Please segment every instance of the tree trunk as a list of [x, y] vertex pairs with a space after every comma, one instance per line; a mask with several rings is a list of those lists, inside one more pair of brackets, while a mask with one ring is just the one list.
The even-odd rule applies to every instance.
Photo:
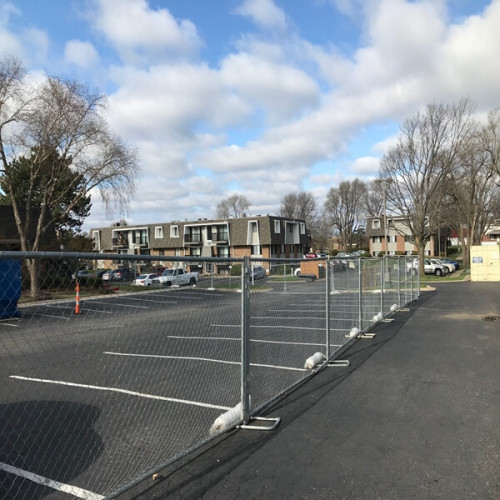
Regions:
[[26, 259], [26, 264], [28, 271], [30, 279], [30, 294], [33, 299], [37, 299], [40, 295], [39, 285], [38, 268], [39, 268], [38, 264], [38, 260], [34, 259]]

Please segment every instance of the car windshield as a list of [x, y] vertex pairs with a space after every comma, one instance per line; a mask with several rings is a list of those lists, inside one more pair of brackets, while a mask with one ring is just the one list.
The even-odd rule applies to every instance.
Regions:
[[164, 276], [168, 276], [173, 274], [173, 270], [172, 269], [168, 269], [166, 270], [161, 274]]
[[145, 279], [149, 276], [146, 275], [139, 275], [137, 279]]

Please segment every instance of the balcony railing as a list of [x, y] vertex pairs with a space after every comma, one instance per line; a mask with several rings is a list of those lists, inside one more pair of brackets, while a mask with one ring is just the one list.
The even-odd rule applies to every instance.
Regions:
[[128, 247], [128, 242], [126, 239], [120, 238], [112, 238], [112, 245], [115, 247]]
[[184, 243], [195, 244], [200, 244], [202, 243], [202, 239], [201, 234], [185, 234], [184, 237]]

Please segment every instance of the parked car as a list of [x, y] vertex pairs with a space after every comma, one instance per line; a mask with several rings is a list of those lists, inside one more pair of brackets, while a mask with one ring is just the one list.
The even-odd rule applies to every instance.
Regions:
[[304, 258], [309, 259], [317, 258], [319, 256], [315, 253], [308, 253], [304, 255]]
[[130, 268], [118, 268], [120, 269], [110, 270], [106, 271], [102, 276], [103, 281], [130, 281], [134, 278], [135, 272]]
[[154, 280], [154, 284], [158, 284], [166, 286], [179, 285], [194, 285], [198, 282], [199, 276], [199, 272], [187, 272], [181, 268], [177, 268], [175, 269], [165, 269], [161, 276], [156, 276]]
[[424, 259], [424, 268], [425, 274], [433, 274], [437, 276], [445, 276], [451, 272], [447, 267], [440, 264], [434, 259]]
[[[424, 258], [424, 270], [425, 274], [433, 274], [437, 276], [441, 276], [449, 274], [449, 270], [447, 266], [440, 264], [434, 259]], [[419, 265], [419, 259], [415, 258], [407, 262], [407, 272], [416, 275], [418, 271]]]
[[251, 278], [255, 280], [256, 279], [262, 279], [266, 277], [266, 270], [261, 266], [256, 266], [251, 268]]
[[108, 271], [110, 270], [108, 269], [102, 269], [104, 270], [100, 270], [96, 272], [96, 276], [97, 278], [101, 278], [102, 279], [104, 274]]
[[456, 261], [451, 259], [446, 258], [442, 258], [441, 261], [446, 263], [451, 264], [454, 266], [455, 270], [458, 270], [459, 268], [459, 262]]
[[[434, 266], [433, 268], [433, 272], [428, 274], [434, 274], [438, 276], [451, 274], [450, 273], [450, 269], [445, 265], [438, 260], [440, 259], [430, 259], [430, 258], [424, 260], [424, 269], [426, 265], [427, 266]], [[441, 273], [440, 275], [438, 271], [439, 267], [441, 268]]]
[[453, 264], [445, 262], [444, 259], [432, 259], [434, 260], [440, 264], [447, 267], [448, 268], [450, 273], [454, 272], [455, 271], [455, 267]]
[[132, 285], [139, 286], [150, 286], [154, 284], [154, 279], [155, 279], [159, 276], [155, 273], [150, 273], [152, 274], [144, 274], [137, 277], [132, 283]]
[[75, 277], [82, 278], [82, 277], [85, 278], [91, 277], [94, 275], [88, 270], [80, 270], [75, 274], [74, 272], [72, 275], [72, 279], [74, 280], [77, 278]]

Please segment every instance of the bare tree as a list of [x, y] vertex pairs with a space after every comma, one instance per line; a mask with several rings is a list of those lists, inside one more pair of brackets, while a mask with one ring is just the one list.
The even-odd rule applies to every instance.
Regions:
[[352, 181], [342, 181], [337, 188], [331, 188], [327, 195], [325, 203], [325, 212], [331, 223], [332, 227], [338, 231], [340, 236], [342, 245], [345, 250], [352, 248], [354, 235], [361, 225], [361, 220], [363, 215], [364, 201], [366, 194], [366, 185], [359, 178]]
[[432, 104], [427, 106], [425, 113], [418, 113], [405, 121], [401, 127], [397, 144], [388, 150], [382, 159], [379, 174], [380, 178], [392, 180], [387, 185], [387, 198], [395, 212], [403, 216], [415, 242], [420, 260], [421, 272], [423, 272], [425, 246], [429, 240], [438, 217], [442, 200], [447, 188], [446, 177], [452, 171], [459, 153], [471, 139], [475, 126], [471, 115], [476, 106], [468, 99], [462, 99], [459, 103], [447, 106], [440, 104]]
[[228, 198], [219, 202], [217, 206], [216, 218], [225, 219], [232, 217], [235, 218], [239, 218], [244, 216], [245, 212], [250, 208], [250, 203], [247, 198], [243, 195], [234, 194]]
[[[116, 136], [110, 132], [103, 116], [105, 97], [78, 82], [49, 77], [34, 86], [24, 77], [21, 62], [11, 58], [0, 59], [0, 158], [4, 175], [2, 184], [11, 202], [22, 251], [36, 251], [40, 249], [41, 238], [56, 221], [54, 217], [66, 217], [77, 204], [94, 190], [98, 191], [107, 207], [118, 206], [123, 209], [127, 204], [135, 189], [135, 179], [139, 171], [135, 152], [131, 150]], [[15, 175], [10, 168], [21, 155], [29, 162], [29, 180], [28, 191], [21, 204], [17, 198], [14, 183]], [[31, 280], [31, 294], [37, 296], [38, 284], [36, 261], [28, 260], [27, 265]], [[58, 180], [68, 165], [77, 174], [64, 190]], [[38, 191], [43, 174], [45, 188], [42, 200], [35, 203], [34, 193]], [[61, 200], [68, 197], [68, 193], [73, 193], [73, 199], [66, 203], [63, 211], [54, 209], [61, 206]], [[32, 217], [36, 217], [36, 234], [27, 234], [32, 222]], [[59, 160], [46, 165], [56, 150]]]
[[300, 192], [298, 193], [290, 193], [283, 196], [280, 206], [280, 215], [283, 217], [299, 219], [304, 220], [309, 230], [314, 234], [319, 226], [317, 210], [317, 202], [314, 196], [308, 192]]
[[478, 136], [479, 144], [480, 149], [485, 153], [485, 163], [496, 175], [495, 183], [500, 184], [500, 109], [495, 107], [488, 115], [487, 123], [481, 130]]
[[454, 169], [448, 180], [449, 191], [455, 222], [453, 226], [458, 232], [462, 245], [464, 262], [469, 262], [471, 245], [479, 245], [493, 218], [499, 213], [500, 205], [500, 189], [495, 179], [498, 175], [500, 151], [499, 130], [499, 116], [496, 110], [489, 114], [487, 124], [479, 129], [477, 134], [459, 151]]
[[363, 205], [364, 215], [367, 217], [379, 217], [383, 215], [384, 211], [384, 191], [385, 187], [383, 184], [384, 181], [380, 179], [375, 179], [366, 185], [367, 190]]

